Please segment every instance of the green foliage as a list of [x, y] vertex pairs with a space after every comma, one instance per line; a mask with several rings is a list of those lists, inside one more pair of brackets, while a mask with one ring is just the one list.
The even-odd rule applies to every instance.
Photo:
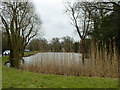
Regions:
[[[95, 37], [94, 35], [93, 38], [97, 40], [97, 41], [94, 42], [99, 42], [100, 45], [98, 46], [102, 46], [102, 44], [106, 44], [109, 51], [109, 44], [111, 44], [112, 43], [114, 42], [116, 43], [116, 46], [119, 50], [120, 48], [120, 29], [119, 31], [120, 23], [120, 16], [119, 12], [113, 12], [109, 14], [108, 15], [103, 17], [101, 20], [101, 22], [97, 31], [96, 30], [92, 31], [97, 33]], [[112, 46], [113, 48], [113, 44], [112, 44]], [[109, 42], [111, 41], [111, 43]]]
[[79, 43], [75, 42], [74, 45], [74, 52], [78, 53], [79, 45]]
[[116, 15], [115, 14], [115, 13], [110, 14], [112, 15], [106, 16], [106, 17], [102, 19], [102, 24], [100, 25], [99, 32], [100, 36], [99, 37], [100, 40], [108, 41], [110, 38], [112, 40], [114, 36], [116, 39], [116, 36], [118, 32], [117, 19]]

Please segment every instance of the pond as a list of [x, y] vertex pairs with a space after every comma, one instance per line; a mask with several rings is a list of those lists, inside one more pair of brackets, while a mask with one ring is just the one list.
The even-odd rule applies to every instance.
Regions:
[[[66, 61], [69, 63], [70, 61], [74, 61], [78, 63], [78, 62], [82, 63], [82, 54], [78, 53], [71, 53], [57, 52], [43, 52], [41, 53], [40, 53], [33, 55], [29, 57], [24, 57], [22, 58], [26, 61], [24, 62], [28, 64], [35, 63], [37, 61], [41, 63], [41, 59], [43, 62], [49, 61], [53, 61], [53, 60], [58, 62], [59, 64], [62, 59], [63, 62]], [[88, 62], [88, 59], [85, 59], [85, 64], [89, 63]]]

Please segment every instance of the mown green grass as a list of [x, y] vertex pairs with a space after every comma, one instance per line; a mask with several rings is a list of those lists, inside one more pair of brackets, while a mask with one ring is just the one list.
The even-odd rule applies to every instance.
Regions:
[[2, 57], [0, 57], [0, 90], [2, 89]]
[[25, 51], [24, 56], [33, 55], [39, 52], [37, 51], [34, 51], [30, 52], [26, 52]]
[[[90, 77], [86, 77], [78, 76], [80, 77], [71, 76], [67, 76], [48, 74], [44, 74], [31, 72], [27, 72], [20, 70], [19, 70], [12, 68], [7, 67], [3, 65], [2, 66], [2, 88], [117, 88], [118, 86], [118, 81], [117, 79], [107, 78]], [[3, 57], [3, 62], [2, 64], [9, 58], [7, 57]]]

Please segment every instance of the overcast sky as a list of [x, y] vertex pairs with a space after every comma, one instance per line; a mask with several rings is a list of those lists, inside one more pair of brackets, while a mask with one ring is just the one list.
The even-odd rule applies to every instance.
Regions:
[[70, 23], [70, 21], [68, 17], [65, 12], [65, 8], [63, 2], [63, 0], [33, 0], [33, 3], [35, 7], [36, 12], [40, 15], [42, 22], [42, 31], [44, 31], [44, 33], [45, 33], [43, 37], [50, 41], [53, 37], [58, 37], [60, 38], [64, 36], [69, 36], [75, 39], [75, 41], [78, 41], [79, 39], [78, 35], [75, 31], [75, 29]]

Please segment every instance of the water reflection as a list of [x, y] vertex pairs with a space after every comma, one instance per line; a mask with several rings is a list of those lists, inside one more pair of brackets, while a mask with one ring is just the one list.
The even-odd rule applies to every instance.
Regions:
[[[65, 60], [69, 62], [69, 61], [74, 60], [77, 62], [81, 62], [82, 64], [82, 54], [78, 53], [70, 53], [56, 52], [42, 52], [44, 53], [39, 53], [28, 57], [24, 57], [22, 58], [26, 61], [24, 62], [28, 64], [35, 63], [37, 59], [38, 63], [40, 63], [42, 58], [43, 62], [43, 63], [47, 60], [48, 61], [49, 60], [53, 60], [53, 58], [56, 62], [56, 59], [59, 64], [59, 61], [62, 61], [60, 60], [64, 61]], [[89, 63], [88, 62], [88, 59], [85, 59], [85, 64]]]

